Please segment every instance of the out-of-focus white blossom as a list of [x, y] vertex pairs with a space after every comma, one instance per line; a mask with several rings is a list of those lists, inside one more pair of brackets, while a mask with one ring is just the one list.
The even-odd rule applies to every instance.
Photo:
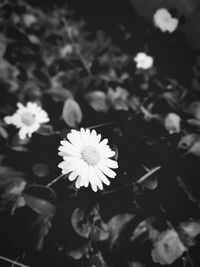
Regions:
[[153, 61], [154, 61], [153, 57], [150, 56], [143, 52], [139, 52], [134, 59], [135, 63], [136, 61], [136, 66], [138, 69], [142, 69], [146, 70], [151, 68], [153, 65]]
[[24, 25], [25, 23], [26, 27], [29, 27], [38, 20], [37, 19], [33, 14], [25, 14], [23, 17]]
[[28, 138], [29, 137], [40, 128], [41, 124], [45, 123], [49, 121], [48, 114], [39, 106], [36, 103], [28, 102], [26, 106], [20, 103], [17, 104], [18, 109], [16, 111], [12, 116], [7, 116], [3, 119], [7, 124], [11, 124], [15, 126], [17, 128], [19, 128], [19, 135], [20, 139], [25, 139], [28, 134]]
[[178, 19], [172, 17], [168, 10], [164, 8], [159, 8], [155, 13], [153, 17], [153, 19], [155, 26], [159, 28], [162, 32], [167, 32], [171, 33], [175, 31], [177, 29], [179, 21], [178, 20]]
[[180, 116], [174, 113], [169, 113], [166, 117], [164, 121], [165, 128], [169, 131], [170, 134], [177, 133], [179, 133], [181, 129], [181, 120]]
[[63, 174], [69, 174], [69, 180], [72, 181], [76, 180], [75, 186], [78, 188], [83, 187], [81, 186], [87, 187], [91, 185], [93, 191], [97, 192], [97, 189], [103, 190], [103, 183], [109, 186], [110, 182], [106, 176], [110, 178], [115, 178], [116, 174], [112, 169], [118, 168], [118, 163], [110, 158], [114, 156], [115, 154], [108, 145], [108, 139], [103, 139], [101, 142], [101, 135], [97, 134], [95, 130], [90, 131], [89, 129], [85, 129], [81, 128], [81, 131], [73, 130], [67, 135], [68, 141], [61, 141], [61, 145], [59, 148], [59, 155], [63, 157], [63, 161], [57, 166], [62, 169]]

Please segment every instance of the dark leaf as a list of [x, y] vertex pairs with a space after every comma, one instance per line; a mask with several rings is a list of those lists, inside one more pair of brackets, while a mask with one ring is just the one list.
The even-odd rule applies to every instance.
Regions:
[[200, 120], [194, 119], [189, 119], [188, 118], [187, 123], [196, 128], [199, 130], [200, 130]]
[[198, 141], [200, 137], [198, 134], [193, 133], [182, 137], [178, 144], [177, 148], [181, 150], [188, 151], [197, 141], [198, 143]]
[[92, 238], [96, 241], [103, 241], [107, 239], [108, 239], [109, 235], [108, 226], [103, 222], [99, 213], [99, 207], [97, 206], [98, 207], [94, 207], [92, 211], [91, 211], [89, 215], [92, 229], [91, 234]]
[[13, 207], [17, 204], [18, 200], [20, 197], [26, 186], [26, 182], [24, 179], [23, 174], [9, 167], [5, 166], [1, 166], [0, 169], [0, 188], [1, 198], [0, 205], [0, 209], [5, 209], [9, 208], [13, 209]]
[[98, 253], [91, 255], [91, 257], [89, 259], [89, 267], [107, 267], [107, 265], [102, 256], [101, 252], [99, 251]]
[[86, 216], [84, 211], [78, 208], [76, 208], [73, 212], [71, 219], [71, 221], [73, 228], [77, 234], [85, 238], [88, 238], [90, 236], [91, 230], [91, 226], [87, 217]]
[[195, 241], [196, 237], [200, 234], [200, 221], [190, 220], [191, 221], [181, 223], [180, 226], [181, 233], [183, 234], [183, 237], [187, 245], [190, 246], [195, 245], [196, 242]]
[[81, 123], [83, 116], [81, 109], [78, 103], [73, 99], [67, 99], [64, 104], [63, 109], [62, 117], [64, 121], [65, 121], [67, 125], [73, 128], [75, 128]]
[[56, 211], [56, 207], [55, 205], [56, 199], [55, 192], [51, 189], [47, 187], [43, 186], [35, 185], [34, 186], [30, 186], [24, 193], [23, 196], [26, 203], [26, 205], [27, 205], [36, 212], [40, 214], [49, 215], [54, 215]]
[[189, 200], [194, 201], [192, 202], [197, 202], [200, 200], [196, 198], [193, 194], [191, 189], [185, 182], [183, 178], [179, 177], [177, 177], [177, 180], [179, 185], [184, 191], [187, 195]]
[[98, 112], [102, 112], [104, 113], [108, 111], [109, 109], [109, 105], [107, 100], [107, 96], [104, 92], [100, 91], [93, 91], [95, 92], [91, 92], [85, 95], [85, 97], [88, 103], [94, 110]]
[[44, 177], [48, 175], [49, 173], [49, 169], [48, 165], [39, 163], [37, 163], [33, 165], [32, 170], [35, 175], [39, 177]]
[[47, 215], [41, 214], [43, 215], [39, 215], [37, 220], [35, 224], [39, 224], [39, 229], [38, 240], [36, 248], [37, 250], [41, 250], [43, 247], [44, 239], [47, 235], [52, 225], [51, 226], [51, 221], [53, 216], [51, 215]]
[[41, 125], [37, 132], [38, 134], [46, 136], [49, 136], [54, 134], [53, 126], [48, 124], [44, 124], [42, 125]]
[[119, 238], [122, 232], [126, 226], [134, 217], [134, 215], [132, 214], [118, 214], [110, 219], [107, 224], [108, 225], [108, 229], [110, 234], [110, 248], [114, 247], [113, 246]]
[[134, 229], [133, 233], [130, 238], [130, 241], [134, 241], [136, 240], [143, 235], [143, 234], [148, 233], [149, 230], [151, 230], [151, 226], [154, 219], [155, 218], [151, 217], [149, 218], [148, 218], [145, 220], [139, 223], [137, 227]]
[[156, 189], [156, 188], [158, 185], [158, 178], [157, 173], [160, 169], [162, 167], [158, 166], [150, 170], [147, 170], [147, 173], [140, 178], [137, 182], [138, 183], [147, 188], [152, 190]]
[[71, 257], [76, 260], [78, 260], [82, 258], [87, 255], [87, 254], [89, 250], [89, 248], [88, 243], [86, 243], [80, 248], [76, 249], [72, 249], [68, 251], [67, 250], [67, 255]]
[[68, 99], [73, 97], [71, 92], [70, 91], [66, 89], [61, 87], [62, 86], [57, 86], [55, 87], [49, 91], [46, 92], [51, 95], [54, 101], [66, 101]]
[[200, 120], [200, 102], [198, 101], [196, 101], [192, 103], [187, 107], [186, 111], [190, 114], [193, 115], [194, 118], [198, 120]]
[[133, 261], [134, 262], [129, 262], [128, 265], [128, 267], [145, 267], [145, 265], [144, 264], [139, 262]]
[[0, 135], [3, 139], [7, 139], [8, 137], [8, 133], [3, 126], [0, 125]]

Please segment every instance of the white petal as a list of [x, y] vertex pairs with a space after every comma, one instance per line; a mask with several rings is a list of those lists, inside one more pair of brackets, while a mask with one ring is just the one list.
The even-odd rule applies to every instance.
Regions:
[[72, 172], [71, 172], [68, 178], [70, 181], [73, 181], [77, 178], [78, 174], [74, 171]]
[[103, 139], [99, 144], [98, 146], [101, 146], [99, 147], [107, 145], [108, 141], [108, 139]]
[[101, 139], [101, 134], [98, 134], [96, 138], [95, 139], [95, 144], [99, 144], [99, 143]]
[[17, 105], [18, 109], [22, 109], [26, 107], [22, 104], [20, 103], [17, 103]]
[[118, 168], [118, 163], [116, 161], [109, 159], [102, 159], [100, 163], [106, 166], [106, 167], [115, 169]]
[[83, 186], [87, 187], [89, 183], [88, 170], [88, 165], [84, 160], [80, 160], [79, 167], [78, 165], [78, 170], [79, 176], [80, 176], [82, 181], [81, 182]]
[[20, 129], [18, 134], [20, 139], [22, 139], [22, 140], [26, 138], [27, 132], [24, 128], [22, 128]]
[[114, 156], [115, 154], [115, 152], [110, 149], [102, 149], [100, 150], [101, 158], [109, 158]]
[[90, 136], [90, 144], [93, 145], [94, 143], [94, 139], [95, 141], [96, 135], [97, 135], [95, 130], [92, 130]]
[[95, 188], [95, 190], [97, 185], [99, 189], [102, 190], [103, 190], [103, 186], [102, 182], [99, 178], [96, 172], [95, 173], [95, 168], [93, 166], [89, 166], [90, 168], [90, 180], [91, 186]]
[[76, 147], [71, 144], [67, 141], [61, 141], [62, 146], [61, 146], [57, 149], [60, 151], [62, 151], [68, 154], [69, 155], [75, 155], [75, 156], [80, 154]]
[[99, 180], [100, 178], [102, 182], [107, 185], [110, 185], [110, 181], [108, 179], [103, 173], [102, 170], [101, 172], [97, 166], [95, 166], [95, 169], [97, 176], [98, 174]]
[[78, 190], [81, 186], [81, 179], [82, 178], [78, 177], [75, 184], [75, 185]]
[[81, 133], [80, 131], [81, 135], [84, 145], [88, 145], [89, 141], [85, 131], [85, 129], [81, 128]]
[[99, 163], [98, 166], [101, 171], [106, 175], [111, 178], [113, 178], [117, 175], [116, 174], [114, 171], [107, 167]]
[[72, 130], [72, 132], [67, 135], [67, 137], [72, 144], [73, 145], [79, 150], [81, 150], [83, 145], [83, 143], [80, 137], [80, 136], [76, 130]]

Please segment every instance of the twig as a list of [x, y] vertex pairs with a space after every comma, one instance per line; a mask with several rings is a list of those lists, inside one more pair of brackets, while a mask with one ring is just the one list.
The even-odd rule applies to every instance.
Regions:
[[140, 110], [143, 114], [145, 119], [149, 120], [153, 118], [155, 116], [151, 114], [144, 106], [140, 106]]
[[52, 181], [45, 186], [50, 187], [55, 183], [61, 179], [66, 176], [66, 174], [62, 174], [57, 177]]
[[105, 126], [113, 125], [117, 122], [108, 122], [106, 123], [105, 123], [94, 125], [86, 128], [90, 129], [99, 128]]
[[1, 259], [15, 265], [22, 267], [31, 267], [27, 265], [25, 265], [16, 261], [14, 261], [2, 256], [0, 256], [0, 260]]
[[144, 181], [150, 176], [162, 168], [160, 167], [162, 166], [158, 166], [149, 171], [138, 180], [137, 183], [142, 183]]

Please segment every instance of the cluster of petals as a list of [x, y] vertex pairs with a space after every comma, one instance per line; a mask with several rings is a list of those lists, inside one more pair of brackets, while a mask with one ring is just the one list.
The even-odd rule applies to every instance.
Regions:
[[171, 33], [175, 31], [177, 29], [178, 25], [179, 22], [177, 18], [173, 18], [167, 9], [163, 8], [159, 8], [155, 13], [153, 17], [154, 25], [159, 28], [162, 32], [167, 32]]
[[146, 70], [151, 68], [153, 65], [154, 60], [153, 57], [150, 56], [143, 52], [139, 52], [134, 58], [134, 60], [136, 63], [137, 70], [138, 69], [142, 69]]
[[80, 131], [72, 130], [67, 136], [67, 140], [61, 141], [61, 146], [59, 146], [59, 155], [63, 157], [63, 161], [57, 166], [62, 169], [62, 174], [69, 174], [68, 177], [70, 181], [75, 181], [76, 188], [85, 187], [91, 186], [92, 190], [96, 192], [98, 189], [103, 190], [103, 184], [109, 185], [110, 183], [108, 178], [113, 178], [117, 175], [112, 169], [118, 168], [118, 164], [115, 160], [111, 159], [116, 153], [109, 147], [108, 143], [108, 139], [101, 140], [101, 135], [94, 130], [84, 129], [82, 127]]
[[41, 124], [46, 123], [50, 120], [49, 119], [47, 112], [42, 109], [37, 103], [29, 102], [28, 102], [26, 106], [20, 103], [17, 104], [18, 109], [16, 111], [12, 116], [5, 116], [4, 121], [8, 124], [14, 125], [17, 128], [19, 128], [19, 135], [20, 139], [24, 139], [28, 136], [29, 137], [40, 128]]

